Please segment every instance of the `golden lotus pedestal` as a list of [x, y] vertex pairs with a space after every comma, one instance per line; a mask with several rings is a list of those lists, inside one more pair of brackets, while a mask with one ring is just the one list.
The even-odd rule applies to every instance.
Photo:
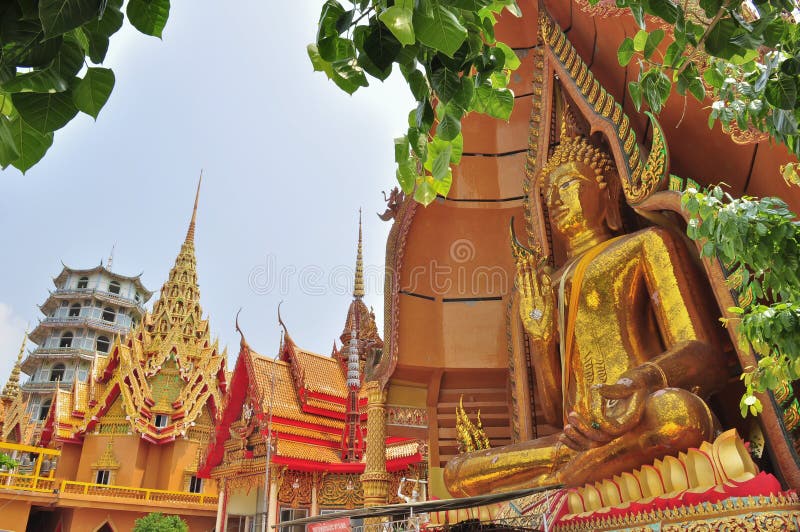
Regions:
[[722, 434], [712, 443], [707, 442], [675, 457], [669, 456], [633, 471], [577, 488], [553, 490], [502, 504], [431, 514], [431, 527], [450, 525], [468, 520], [491, 521], [497, 526], [521, 527], [565, 532], [599, 530], [654, 531], [702, 531], [725, 530], [759, 531], [800, 530], [800, 499], [794, 491], [783, 491], [777, 479], [771, 474], [760, 472], [750, 456], [748, 448], [733, 429]]

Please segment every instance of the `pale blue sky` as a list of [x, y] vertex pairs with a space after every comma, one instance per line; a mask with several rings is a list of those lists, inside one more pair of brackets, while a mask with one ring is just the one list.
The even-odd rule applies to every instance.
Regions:
[[198, 173], [204, 168], [196, 241], [201, 300], [214, 332], [229, 349], [231, 365], [239, 348], [233, 316], [243, 306], [240, 322], [252, 347], [265, 354], [274, 355], [279, 339], [275, 308], [283, 298], [283, 316], [298, 344], [326, 355], [344, 325], [355, 258], [358, 207], [364, 207], [365, 260], [369, 275], [366, 302], [375, 308], [382, 331], [382, 281], [376, 273], [383, 269], [385, 241], [390, 225], [374, 216], [385, 208], [380, 192], [395, 186], [392, 138], [402, 133], [412, 101], [407, 89], [398, 82], [377, 83], [350, 98], [312, 68], [304, 49], [314, 38], [321, 0], [296, 2], [176, 0], [162, 41], [139, 34], [128, 25], [113, 38], [106, 64], [116, 72], [116, 87], [96, 123], [84, 114], [58, 132], [46, 158], [24, 176], [11, 167], [0, 173], [0, 243], [4, 259], [0, 265], [0, 385], [6, 381], [27, 322], [33, 325], [62, 262], [76, 268], [91, 267], [106, 258], [115, 242], [114, 270], [127, 275], [142, 272], [145, 285], [156, 293], [166, 278], [186, 232]]

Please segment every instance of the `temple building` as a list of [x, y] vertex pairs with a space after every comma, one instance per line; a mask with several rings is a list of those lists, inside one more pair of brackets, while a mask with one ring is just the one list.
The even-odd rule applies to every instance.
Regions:
[[124, 276], [101, 264], [95, 268], [80, 270], [65, 266], [59, 275], [53, 279], [55, 288], [40, 309], [44, 316], [28, 337], [36, 346], [22, 362], [19, 368], [30, 377], [22, 386], [23, 396], [27, 403], [27, 410], [33, 422], [40, 424], [47, 415], [56, 387], [66, 390], [71, 389], [76, 381], [85, 382], [98, 356], [107, 356], [117, 336], [124, 336], [141, 321], [144, 314], [144, 305], [152, 295], [142, 284], [139, 276]]
[[[380, 354], [383, 342], [378, 333], [374, 315], [363, 302], [364, 289], [361, 229], [360, 225], [353, 297], [341, 336], [342, 348], [334, 347], [331, 356], [318, 355], [302, 348], [296, 343], [279, 317], [284, 333], [278, 356], [270, 358], [254, 352], [242, 335], [239, 356], [230, 379], [230, 388], [200, 474], [216, 480], [220, 487], [220, 507], [224, 509], [216, 530], [260, 530], [266, 513], [269, 526], [291, 519], [326, 514], [364, 506], [365, 491], [360, 478], [366, 467], [365, 446], [376, 438], [367, 427], [366, 396], [362, 386], [364, 365]], [[384, 459], [393, 493], [397, 493], [399, 481], [402, 477], [425, 478], [424, 447], [416, 438], [394, 436], [383, 439]], [[263, 489], [268, 474], [269, 485]]]
[[[64, 305], [49, 303], [42, 308], [48, 316], [40, 326], [36, 338], [55, 355], [63, 352], [81, 361], [68, 377], [52, 381], [52, 366], [43, 381], [62, 384], [52, 388], [41, 434], [34, 447], [6, 443], [1, 446], [21, 461], [20, 472], [5, 473], [4, 485], [24, 484], [24, 493], [13, 493], [3, 526], [18, 529], [78, 531], [89, 530], [131, 530], [136, 519], [152, 511], [181, 515], [193, 529], [213, 529], [217, 507], [216, 483], [199, 478], [200, 455], [214, 431], [214, 421], [227, 389], [226, 354], [211, 337], [208, 320], [203, 317], [197, 275], [194, 241], [199, 185], [186, 237], [152, 312], [142, 314], [140, 306], [150, 295], [135, 278], [125, 279], [103, 270], [68, 272], [56, 280], [58, 289], [76, 292]], [[109, 327], [103, 314], [106, 305], [133, 327], [127, 335], [115, 329], [108, 346], [102, 345], [100, 337]], [[60, 342], [69, 329], [82, 343], [50, 345], [49, 340]], [[71, 353], [68, 349], [88, 350], [95, 348], [108, 354], [81, 360], [84, 352]], [[58, 321], [49, 329], [49, 314], [65, 309], [66, 315], [56, 314]], [[117, 301], [112, 283], [119, 283], [120, 293], [130, 299]], [[77, 316], [68, 315], [75, 301], [82, 305]], [[13, 375], [4, 395], [14, 396]]]
[[[548, 203], [555, 193], [546, 188], [561, 164], [609, 164], [618, 174], [614, 199], [623, 203], [618, 218], [600, 221], [614, 242], [631, 243], [645, 235], [654, 242], [679, 242], [687, 224], [678, 193], [689, 185], [727, 183], [731, 195], [781, 196], [796, 213], [800, 207], [800, 188], [785, 188], [778, 169], [792, 157], [756, 131], [708, 129], [708, 105], [674, 95], [657, 119], [637, 111], [627, 92], [627, 82], [638, 78], [638, 64], [620, 68], [616, 55], [620, 42], [638, 31], [634, 19], [611, 3], [520, 1], [521, 19], [504, 14], [496, 28], [497, 39], [514, 48], [523, 65], [510, 77], [516, 105], [508, 123], [473, 114], [463, 119], [464, 153], [448, 195], [423, 208], [396, 190], [383, 219], [393, 220], [386, 247], [385, 344], [381, 356], [365, 368], [364, 388], [370, 390], [368, 411], [377, 411], [375, 432], [416, 437], [427, 442], [430, 495], [442, 498], [507, 490], [517, 486], [557, 485], [591, 479], [581, 493], [597, 494], [598, 504], [574, 510], [583, 521], [568, 530], [636, 528], [655, 521], [681, 522], [657, 509], [632, 516], [628, 501], [617, 512], [611, 490], [628, 490], [608, 460], [586, 456], [619, 456], [584, 434], [606, 443], [612, 437], [591, 432], [604, 426], [570, 417], [570, 402], [586, 416], [592, 385], [604, 386], [637, 371], [662, 387], [677, 387], [698, 394], [723, 428], [734, 429], [742, 440], [767, 442], [768, 453], [754, 442], [754, 470], [783, 479], [783, 488], [800, 488], [800, 435], [796, 391], [791, 386], [767, 401], [760, 419], [743, 419], [736, 408], [743, 393], [738, 376], [756, 361], [753, 351], [742, 349], [733, 331], [723, 329], [716, 320], [737, 303], [735, 275], [716, 260], [700, 259], [694, 245], [663, 244], [658, 266], [629, 262], [629, 291], [623, 296], [613, 281], [623, 278], [608, 255], [572, 262], [575, 247], [557, 232], [557, 212], [577, 206]], [[538, 252], [554, 274], [567, 278], [551, 288], [562, 307], [531, 304], [522, 288], [535, 270]], [[374, 489], [371, 504], [385, 504], [391, 495], [380, 446], [368, 440], [364, 481]], [[469, 417], [478, 411], [492, 450], [464, 454], [459, 426], [461, 401]], [[704, 348], [696, 354], [697, 382], [677, 384], [686, 376], [679, 361], [682, 349], [675, 326], [691, 322], [691, 340]], [[787, 495], [765, 501], [765, 515], [794, 524], [797, 499]], [[626, 474], [660, 468], [665, 457], [644, 449]], [[725, 513], [725, 504], [690, 515], [716, 529]], [[533, 332], [546, 312], [561, 325], [549, 327], [546, 349]], [[680, 291], [666, 292], [646, 285], [676, 278]], [[637, 497], [675, 494], [665, 484]], [[603, 520], [612, 514], [588, 515], [598, 508], [615, 510], [613, 523]], [[667, 317], [661, 303], [685, 310]], [[632, 343], [620, 349], [613, 339], [621, 337]], [[705, 446], [715, 438], [706, 422]], [[608, 169], [591, 168], [598, 182]], [[522, 244], [512, 248], [509, 227]], [[675, 447], [671, 458], [688, 463]], [[601, 265], [610, 270], [590, 274]], [[588, 317], [602, 309], [604, 317]]]

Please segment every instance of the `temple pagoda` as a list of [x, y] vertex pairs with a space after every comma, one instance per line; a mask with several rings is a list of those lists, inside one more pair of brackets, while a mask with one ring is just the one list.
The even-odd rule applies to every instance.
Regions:
[[41, 423], [47, 416], [56, 387], [69, 391], [76, 382], [86, 382], [91, 368], [99, 357], [104, 357], [109, 353], [116, 337], [125, 335], [141, 321], [145, 312], [144, 305], [153, 294], [142, 285], [140, 276], [125, 276], [112, 271], [110, 262], [106, 265], [101, 264], [91, 269], [75, 269], [65, 266], [53, 281], [55, 288], [39, 308], [44, 315], [28, 338], [37, 345], [21, 362], [19, 369], [31, 377], [22, 386], [23, 396], [27, 403], [27, 411], [34, 422]]
[[26, 409], [26, 405], [20, 385], [21, 365], [27, 340], [27, 331], [24, 336], [14, 365], [0, 396], [0, 441], [20, 442], [27, 441], [33, 436], [33, 426], [30, 422], [30, 415]]
[[[365, 490], [360, 479], [366, 468], [365, 448], [370, 435], [367, 427], [366, 392], [362, 389], [364, 364], [375, 357], [383, 346], [372, 311], [363, 302], [364, 288], [361, 227], [360, 222], [353, 299], [349, 307], [341, 339], [343, 347], [334, 347], [331, 357], [313, 353], [297, 345], [279, 315], [283, 338], [277, 357], [270, 358], [254, 352], [242, 335], [238, 360], [230, 379], [230, 389], [200, 473], [220, 482], [221, 512], [216, 530], [249, 529], [263, 523], [266, 514], [269, 527], [282, 521], [361, 507], [365, 502]], [[383, 459], [394, 494], [401, 477], [424, 477], [424, 447], [417, 439], [404, 437], [382, 438]]]
[[[132, 320], [130, 333], [114, 330], [108, 346], [100, 346], [97, 331], [106, 331], [102, 316], [78, 314], [82, 324], [98, 321], [94, 343], [108, 355], [89, 358], [76, 379], [72, 374], [49, 392], [50, 406], [36, 447], [13, 449], [24, 460], [37, 460], [31, 479], [45, 500], [28, 501], [29, 515], [25, 516], [29, 530], [130, 530], [138, 517], [153, 511], [181, 515], [193, 529], [212, 529], [217, 506], [217, 486], [198, 477], [200, 450], [206, 447], [227, 386], [225, 353], [211, 337], [208, 320], [203, 317], [197, 275], [194, 240], [200, 183], [185, 240], [151, 313], [142, 313], [140, 305], [151, 295], [133, 278], [125, 280], [104, 270], [72, 272], [56, 281], [58, 289], [90, 291], [95, 300]], [[32, 335], [49, 349], [86, 348], [85, 342], [62, 347], [41, 342], [51, 338], [63, 338], [62, 327], [51, 333], [49, 316]], [[65, 308], [65, 315], [56, 315], [66, 323], [71, 323], [69, 312], [74, 301], [84, 302], [76, 296], [64, 304], [42, 306], [46, 314]], [[129, 296], [134, 305], [112, 304], [114, 292], [106, 293], [112, 282], [120, 283], [120, 293]], [[75, 329], [71, 340], [90, 338], [87, 331]], [[40, 456], [50, 447], [54, 456], [43, 466]], [[16, 473], [5, 482], [13, 484], [23, 481]], [[6, 389], [13, 396], [13, 382]], [[90, 305], [88, 313], [99, 307]]]

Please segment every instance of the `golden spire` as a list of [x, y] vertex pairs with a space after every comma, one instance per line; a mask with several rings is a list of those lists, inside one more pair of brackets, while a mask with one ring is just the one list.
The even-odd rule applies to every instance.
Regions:
[[198, 208], [199, 194], [202, 181], [202, 169], [200, 175], [197, 186], [196, 195], [192, 214], [186, 237], [185, 242], [193, 242], [194, 240], [195, 229], [197, 209]]
[[174, 329], [178, 329], [178, 335], [185, 339], [208, 340], [208, 328], [203, 324], [199, 290], [197, 282], [196, 262], [194, 244], [195, 228], [200, 189], [202, 178], [202, 171], [197, 187], [192, 214], [186, 236], [167, 280], [162, 286], [161, 293], [153, 308], [153, 322], [147, 327], [151, 333], [158, 334], [164, 337]]
[[362, 232], [361, 209], [359, 209], [359, 228], [358, 237], [357, 256], [355, 276], [353, 296], [356, 298], [360, 298], [364, 296], [364, 274], [362, 248]]
[[26, 329], [18, 354], [17, 360], [14, 366], [7, 382], [0, 397], [3, 399], [13, 400], [16, 396], [19, 390], [19, 379], [21, 371], [21, 363], [27, 339], [28, 333]]

